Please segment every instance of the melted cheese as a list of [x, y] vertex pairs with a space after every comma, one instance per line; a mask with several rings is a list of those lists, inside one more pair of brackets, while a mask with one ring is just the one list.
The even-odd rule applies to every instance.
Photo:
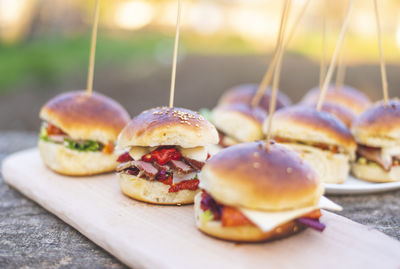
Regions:
[[242, 208], [238, 208], [244, 215], [256, 225], [264, 232], [269, 231], [279, 226], [292, 220], [302, 216], [314, 210], [319, 209], [326, 209], [336, 211], [341, 211], [342, 207], [336, 204], [330, 200], [323, 196], [322, 196], [318, 204], [314, 206], [284, 211], [274, 212], [270, 212], [254, 210]]
[[180, 151], [183, 156], [188, 158], [196, 160], [196, 161], [205, 162], [207, 158], [208, 152], [206, 148], [204, 147], [197, 147], [193, 148], [179, 148]]
[[141, 157], [146, 154], [149, 153], [155, 149], [157, 148], [155, 147], [148, 147], [132, 146], [129, 151], [129, 154], [135, 161], [140, 160], [141, 160]]
[[383, 159], [385, 163], [390, 163], [391, 165], [393, 156], [399, 156], [400, 154], [400, 146], [394, 146], [392, 147], [386, 147], [381, 149], [381, 153], [382, 159]]

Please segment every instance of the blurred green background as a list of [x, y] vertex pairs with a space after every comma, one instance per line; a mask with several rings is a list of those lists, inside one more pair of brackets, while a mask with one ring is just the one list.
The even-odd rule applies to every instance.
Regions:
[[[39, 125], [38, 113], [42, 105], [50, 98], [63, 91], [84, 89], [86, 81], [94, 0], [0, 0], [0, 130], [37, 130]], [[194, 109], [214, 106], [219, 96], [228, 88], [240, 83], [259, 82], [268, 65], [275, 42], [283, 0], [184, 0], [181, 38], [176, 86], [176, 105]], [[94, 83], [94, 89], [110, 96], [122, 103], [133, 116], [150, 107], [167, 104], [177, 4], [177, 0], [101, 0], [99, 28]], [[346, 83], [365, 91], [374, 100], [381, 98], [378, 47], [372, 1], [357, 0], [351, 18], [349, 30], [342, 52], [343, 60], [347, 67]], [[280, 89], [297, 102], [308, 89], [318, 84], [323, 6], [323, 1], [312, 0], [285, 55], [281, 79]], [[392, 97], [399, 96], [400, 28], [400, 1], [396, 0], [379, 1], [382, 18], [383, 43], [388, 67], [389, 90]], [[328, 9], [327, 22], [327, 58], [331, 57], [345, 12], [347, 0], [327, 0]], [[305, 0], [293, 0], [290, 26], [303, 4]]]

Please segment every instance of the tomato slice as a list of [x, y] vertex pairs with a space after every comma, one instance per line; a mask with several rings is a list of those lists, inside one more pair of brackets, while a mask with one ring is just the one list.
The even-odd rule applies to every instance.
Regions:
[[48, 135], [65, 135], [65, 133], [59, 128], [54, 125], [53, 125], [49, 123], [47, 123], [47, 126], [46, 131]]
[[134, 159], [130, 156], [129, 152], [126, 152], [124, 153], [118, 157], [117, 162], [122, 163], [130, 161], [131, 161]]

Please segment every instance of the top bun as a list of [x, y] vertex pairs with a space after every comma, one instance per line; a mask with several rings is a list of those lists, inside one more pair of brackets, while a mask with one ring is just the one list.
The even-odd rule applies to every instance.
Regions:
[[354, 122], [352, 126], [352, 131], [357, 141], [362, 144], [377, 147], [383, 147], [396, 146], [400, 145], [400, 101], [396, 99], [389, 101], [386, 107], [382, 101], [377, 103], [360, 115]]
[[127, 126], [122, 131], [118, 140], [118, 148], [124, 148], [134, 146], [151, 146], [149, 147], [164, 145], [178, 145], [185, 148], [189, 148], [201, 146], [205, 146], [211, 144], [217, 144], [219, 139], [218, 134], [214, 126], [202, 116], [196, 112], [186, 109], [181, 108], [157, 107], [143, 112], [131, 120]]
[[[356, 143], [349, 129], [340, 121], [335, 116], [323, 111], [318, 111], [312, 107], [298, 105], [292, 107], [284, 108], [276, 112], [274, 115], [272, 127], [272, 135], [275, 137], [280, 137], [304, 142], [315, 143], [322, 143], [332, 145], [338, 145], [352, 155], [356, 148]], [[267, 133], [267, 121], [265, 121], [264, 128], [264, 132]]]
[[202, 170], [200, 176], [201, 183], [200, 187], [204, 189], [208, 192], [218, 201], [224, 204], [239, 207], [243, 207], [251, 209], [260, 210], [276, 211], [287, 210], [310, 206], [317, 204], [323, 193], [323, 187], [314, 170], [305, 162], [301, 158], [297, 153], [277, 143], [271, 142], [269, 149], [266, 149], [266, 142], [262, 141], [253, 142], [235, 145], [222, 150], [207, 161]]
[[219, 130], [241, 142], [249, 142], [261, 139], [263, 138], [262, 125], [263, 122], [267, 116], [267, 113], [262, 109], [258, 107], [251, 107], [250, 105], [241, 103], [235, 103], [231, 104], [221, 105], [213, 109], [212, 114], [212, 120], [215, 125]]
[[[329, 100], [329, 102], [336, 103], [346, 107], [351, 110], [357, 115], [361, 114], [363, 111], [372, 105], [371, 101], [365, 94], [358, 90], [352, 87], [344, 85], [341, 89], [337, 89], [334, 85], [330, 85], [326, 93], [325, 100]], [[302, 103], [314, 104], [318, 102], [319, 94], [319, 87], [314, 87], [302, 98]]]
[[[252, 100], [258, 89], [259, 84], [241, 84], [230, 89], [223, 94], [219, 100], [219, 105], [237, 103], [242, 103], [250, 105]], [[276, 103], [276, 111], [283, 107], [291, 105], [291, 101], [288, 96], [281, 92], [278, 92]], [[259, 103], [259, 107], [267, 112], [269, 111], [270, 98], [271, 94], [271, 90], [269, 87], [264, 93]]]
[[[326, 112], [336, 117], [337, 118], [349, 128], [351, 127], [352, 123], [356, 118], [357, 116], [353, 111], [346, 107], [336, 103], [328, 102], [324, 102], [322, 106], [321, 110]], [[310, 106], [315, 106], [315, 104], [310, 104]]]
[[126, 110], [118, 103], [112, 99], [104, 95], [94, 92], [90, 96], [84, 91], [74, 91], [61, 94], [48, 101], [42, 108], [40, 112], [40, 118], [58, 127], [74, 139], [91, 140], [99, 141], [105, 144], [111, 141], [116, 141], [119, 133], [122, 129], [129, 121], [130, 117]]

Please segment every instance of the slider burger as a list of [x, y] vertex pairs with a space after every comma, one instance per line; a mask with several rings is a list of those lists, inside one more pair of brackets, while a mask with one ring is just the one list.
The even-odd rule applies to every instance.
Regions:
[[[232, 88], [228, 90], [223, 94], [219, 100], [218, 104], [221, 105], [236, 103], [240, 103], [244, 104], [251, 105], [252, 100], [256, 93], [258, 89], [259, 85], [257, 84], [242, 84]], [[282, 92], [278, 92], [276, 103], [276, 111], [283, 107], [290, 106], [291, 102], [290, 98]], [[269, 111], [269, 107], [271, 94], [271, 90], [269, 89], [263, 92], [263, 94], [261, 98], [258, 106], [262, 109], [267, 112]]]
[[208, 156], [208, 146], [218, 143], [218, 134], [214, 126], [202, 116], [193, 111], [181, 108], [160, 107], [144, 111], [133, 119], [122, 131], [119, 137], [117, 146], [123, 152], [118, 159], [119, 164], [117, 170], [121, 189], [124, 194], [134, 199], [150, 203], [161, 204], [184, 204], [193, 203], [194, 197], [198, 190], [199, 179], [198, 175]]
[[[364, 110], [371, 106], [372, 104], [371, 100], [362, 92], [352, 87], [344, 85], [342, 88], [338, 89], [333, 85], [330, 85], [326, 92], [325, 100], [327, 100], [331, 103], [335, 103], [345, 107], [353, 111], [357, 115], [361, 114]], [[310, 90], [302, 99], [301, 103], [310, 104], [316, 104], [318, 101], [320, 93], [319, 87], [315, 87]]]
[[321, 208], [341, 211], [341, 207], [335, 204], [323, 196], [324, 188], [315, 171], [295, 152], [277, 143], [271, 142], [269, 149], [265, 149], [266, 143], [258, 141], [233, 146], [222, 150], [208, 161], [204, 166], [200, 175], [202, 192], [195, 196], [195, 214], [196, 224], [200, 231], [217, 238], [234, 241], [249, 242], [255, 242], [287, 237], [309, 227], [322, 231], [326, 227], [319, 220], [322, 214]]
[[358, 144], [356, 161], [352, 165], [352, 171], [355, 176], [361, 179], [374, 182], [387, 182], [400, 181], [400, 100], [389, 100], [387, 107], [383, 102], [379, 102], [362, 113], [352, 126], [352, 132]]
[[245, 142], [249, 142], [262, 139], [264, 136], [262, 129], [262, 125], [268, 114], [262, 109], [258, 107], [251, 107], [250, 105], [242, 103], [233, 103], [231, 104], [220, 105], [213, 109], [211, 116], [212, 121], [218, 130], [219, 136], [219, 148], [216, 152], [223, 148], [239, 143]]
[[74, 176], [82, 176], [108, 172], [115, 170], [117, 157], [114, 153], [114, 144], [117, 139], [119, 133], [125, 125], [129, 122], [130, 118], [125, 109], [115, 101], [108, 97], [98, 93], [93, 93], [90, 97], [85, 91], [75, 91], [61, 94], [47, 102], [42, 108], [40, 112], [40, 117], [43, 121], [40, 133], [38, 145], [41, 157], [46, 166], [55, 171], [62, 174]]
[[[350, 168], [349, 161], [355, 158], [356, 143], [351, 133], [347, 127], [335, 117], [324, 111], [318, 111], [314, 108], [306, 106], [294, 106], [292, 107], [284, 108], [278, 111], [274, 115], [274, 123], [272, 127], [271, 134], [275, 141], [287, 146], [296, 151], [311, 165], [323, 182], [328, 183], [342, 183], [347, 179]], [[264, 128], [264, 133], [268, 132], [267, 120], [265, 121]]]

